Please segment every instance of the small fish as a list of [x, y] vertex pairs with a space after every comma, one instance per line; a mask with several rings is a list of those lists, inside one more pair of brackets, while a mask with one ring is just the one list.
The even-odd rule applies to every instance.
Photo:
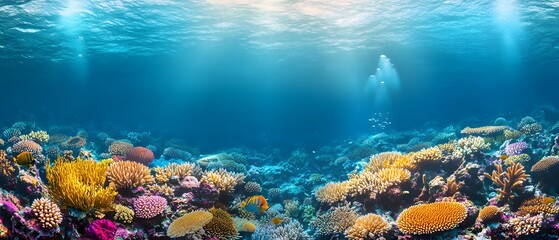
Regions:
[[278, 225], [282, 223], [282, 219], [278, 217], [274, 217], [273, 219], [272, 217], [272, 222], [274, 225]]
[[504, 160], [508, 158], [508, 155], [506, 154], [502, 154], [500, 157], [501, 160]]
[[29, 152], [22, 152], [14, 158], [14, 161], [19, 165], [29, 165], [29, 166], [35, 163], [35, 159], [31, 153]]
[[256, 213], [260, 212], [261, 213], [267, 210], [269, 207], [266, 200], [263, 196], [259, 195], [255, 196], [250, 197], [243, 202], [241, 204], [241, 208], [245, 209], [246, 211]]

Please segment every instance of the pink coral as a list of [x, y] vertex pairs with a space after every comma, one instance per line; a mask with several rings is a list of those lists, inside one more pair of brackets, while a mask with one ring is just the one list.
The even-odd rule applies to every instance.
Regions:
[[16, 155], [23, 152], [29, 152], [33, 154], [36, 157], [41, 154], [43, 150], [41, 146], [35, 142], [31, 140], [22, 140], [13, 145], [13, 153]]
[[184, 188], [195, 188], [199, 187], [200, 184], [197, 178], [193, 176], [186, 176], [188, 177], [184, 177], [182, 181], [180, 181], [180, 186]]
[[165, 198], [158, 196], [140, 196], [135, 200], [133, 205], [134, 207], [136, 217], [141, 218], [147, 219], [152, 218], [162, 213], [166, 209], [167, 205], [167, 201]]
[[115, 234], [117, 230], [117, 228], [115, 224], [111, 221], [107, 219], [97, 219], [99, 220], [94, 220], [86, 229], [86, 231], [87, 235], [88, 235], [94, 239], [103, 240], [112, 240], [115, 238]]
[[150, 149], [143, 147], [135, 147], [126, 153], [126, 159], [132, 161], [136, 162], [149, 166], [150, 164], [154, 159], [154, 154]]
[[514, 155], [518, 155], [522, 153], [524, 150], [528, 148], [528, 144], [525, 142], [517, 142], [515, 143], [507, 144], [505, 148], [505, 153], [510, 156]]

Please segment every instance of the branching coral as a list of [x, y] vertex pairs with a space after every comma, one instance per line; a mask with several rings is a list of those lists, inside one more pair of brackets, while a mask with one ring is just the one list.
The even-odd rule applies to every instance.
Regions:
[[368, 193], [371, 199], [375, 199], [378, 194], [385, 192], [388, 188], [399, 184], [410, 179], [411, 174], [408, 170], [399, 168], [385, 168], [378, 171], [379, 172], [364, 171], [358, 175], [354, 175], [347, 181], [348, 187], [348, 193], [352, 196], [362, 195]]
[[542, 225], [544, 219], [543, 214], [533, 216], [520, 216], [510, 219], [508, 223], [504, 225], [506, 228], [510, 229], [515, 236], [520, 237], [518, 236], [529, 235], [534, 234], [539, 232]]
[[155, 178], [158, 183], [166, 183], [170, 181], [170, 180], [174, 180], [179, 181], [185, 177], [190, 176], [193, 171], [197, 166], [193, 163], [186, 163], [180, 164], [172, 163], [164, 167], [157, 167], [154, 169], [155, 173]]
[[534, 172], [540, 173], [543, 172], [548, 171], [558, 166], [559, 166], [559, 157], [557, 156], [548, 156], [550, 157], [545, 157], [532, 166], [531, 171]]
[[452, 229], [465, 220], [467, 211], [466, 207], [462, 204], [457, 202], [437, 202], [435, 203], [425, 204], [413, 206], [405, 210], [401, 213], [396, 221], [399, 229], [406, 234], [427, 234]]
[[489, 135], [497, 134], [504, 131], [505, 130], [510, 128], [506, 126], [485, 126], [481, 127], [473, 128], [467, 127], [462, 130], [461, 129], [461, 134], [472, 135], [486, 136]]
[[110, 208], [117, 193], [113, 184], [109, 184], [109, 187], [104, 187], [108, 165], [108, 161], [97, 162], [89, 160], [83, 160], [79, 158], [72, 162], [68, 162], [58, 158], [51, 167], [50, 160], [46, 165], [46, 175], [49, 185], [49, 193], [55, 201], [60, 203], [64, 207], [71, 207], [85, 211], [109, 209]]
[[245, 178], [244, 174], [240, 173], [235, 173], [229, 172], [223, 169], [221, 169], [214, 171], [205, 171], [201, 179], [201, 180], [210, 184], [216, 188], [220, 192], [233, 192], [236, 186], [243, 183]]
[[114, 219], [118, 221], [120, 221], [124, 223], [130, 223], [133, 221], [134, 215], [135, 215], [133, 210], [132, 209], [125, 206], [119, 204], [115, 204], [114, 206], [113, 204], [113, 209], [115, 212]]
[[6, 152], [2, 150], [0, 150], [0, 174], [5, 177], [12, 176], [12, 175], [16, 170], [17, 167], [14, 162], [6, 158]]
[[521, 163], [522, 164], [527, 162], [531, 159], [529, 155], [527, 154], [518, 154], [520, 155], [516, 155], [508, 156], [504, 161], [507, 166], [509, 166], [513, 165], [517, 163]]
[[202, 228], [207, 224], [213, 219], [213, 214], [207, 211], [195, 211], [184, 215], [174, 220], [169, 226], [167, 230], [167, 236], [174, 238], [182, 237], [196, 232]]
[[260, 184], [256, 182], [250, 181], [246, 183], [244, 189], [245, 187], [245, 191], [247, 191], [249, 193], [258, 193], [262, 191], [262, 188]]
[[39, 199], [35, 199], [32, 204], [32, 208], [33, 212], [38, 219], [42, 227], [46, 229], [57, 228], [62, 221], [62, 215], [60, 209], [57, 204], [53, 202], [47, 198], [41, 198]]
[[472, 154], [476, 153], [489, 149], [489, 144], [485, 142], [485, 140], [481, 137], [467, 136], [469, 137], [462, 138], [458, 140], [458, 144], [461, 149], [467, 154]]
[[174, 195], [174, 188], [173, 188], [166, 184], [161, 185], [155, 184], [151, 184], [146, 187], [147, 189], [148, 194], [153, 195], [160, 195], [169, 197], [173, 197]]
[[223, 210], [215, 208], [213, 208], [208, 211], [213, 215], [213, 217], [210, 222], [209, 222], [203, 227], [210, 236], [217, 237], [220, 239], [227, 240], [235, 239], [238, 237], [238, 233], [235, 227], [233, 219], [228, 213]]
[[414, 166], [415, 165], [416, 166], [422, 164], [430, 162], [436, 162], [441, 160], [443, 156], [441, 150], [437, 147], [433, 147], [429, 148], [423, 149], [417, 152], [410, 153], [409, 155], [412, 160]]
[[545, 197], [537, 196], [537, 197], [523, 201], [517, 213], [519, 215], [527, 215], [537, 213], [551, 214], [552, 215], [559, 213], [559, 207], [555, 206], [555, 199], [551, 197]]
[[167, 207], [167, 201], [165, 198], [158, 196], [140, 196], [135, 200], [133, 205], [136, 217], [141, 218], [147, 219], [152, 218], [162, 213]]
[[47, 132], [45, 131], [33, 131], [29, 133], [30, 134], [20, 136], [21, 139], [24, 140], [32, 140], [38, 143], [42, 143], [43, 144], [48, 142], [49, 140], [49, 136]]
[[464, 184], [464, 182], [462, 182], [456, 183], [456, 180], [454, 176], [452, 176], [448, 178], [446, 183], [444, 187], [443, 188], [445, 197], [446, 196], [454, 196]]
[[379, 154], [373, 155], [370, 158], [369, 162], [365, 168], [367, 171], [371, 171], [375, 172], [383, 168], [393, 167], [400, 168], [405, 168], [409, 169], [413, 167], [412, 161], [407, 155], [403, 155], [398, 152], [384, 152]]
[[380, 237], [390, 229], [389, 225], [381, 216], [374, 214], [367, 214], [356, 219], [354, 225], [347, 229], [346, 233], [346, 237], [352, 240], [374, 239]]
[[153, 183], [154, 179], [149, 168], [139, 163], [130, 161], [122, 161], [113, 163], [109, 166], [107, 172], [107, 176], [108, 180], [114, 184], [118, 189], [128, 189], [145, 185]]
[[348, 182], [331, 182], [324, 185], [326, 186], [320, 187], [315, 193], [316, 200], [323, 203], [327, 203], [331, 204], [344, 201], [346, 199], [348, 191]]
[[357, 212], [353, 209], [347, 206], [342, 206], [333, 208], [332, 210], [313, 219], [310, 224], [316, 231], [320, 235], [326, 235], [340, 234], [345, 232], [348, 228], [352, 227], [359, 216]]
[[528, 174], [525, 174], [524, 166], [518, 163], [516, 163], [507, 168], [506, 172], [503, 171], [501, 164], [495, 164], [496, 170], [493, 171], [491, 175], [484, 173], [485, 176], [493, 181], [497, 185], [502, 188], [497, 190], [501, 199], [508, 200], [514, 198], [513, 191], [524, 189], [523, 184], [529, 176]]

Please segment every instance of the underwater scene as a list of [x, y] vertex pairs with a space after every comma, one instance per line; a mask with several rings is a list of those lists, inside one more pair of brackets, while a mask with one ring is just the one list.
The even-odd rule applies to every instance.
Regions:
[[358, 0], [336, 1], [304, 0], [0, 0], [0, 239], [140, 240], [144, 239], [241, 240], [492, 239], [559, 239], [559, 0], [415, 0]]

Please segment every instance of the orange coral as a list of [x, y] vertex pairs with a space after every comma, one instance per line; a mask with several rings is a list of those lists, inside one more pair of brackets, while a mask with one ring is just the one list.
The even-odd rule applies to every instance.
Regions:
[[354, 225], [348, 229], [345, 233], [347, 238], [354, 240], [372, 239], [381, 236], [385, 233], [390, 229], [389, 225], [381, 216], [374, 214], [367, 214], [356, 219]]
[[438, 202], [434, 203], [417, 205], [404, 210], [399, 216], [396, 222], [401, 231], [406, 234], [427, 234], [452, 229], [465, 220], [467, 211], [466, 207], [462, 204], [457, 202]]
[[208, 211], [213, 215], [213, 217], [210, 222], [209, 222], [203, 227], [209, 235], [217, 237], [220, 239], [227, 240], [235, 239], [239, 236], [232, 217], [228, 213], [223, 210], [215, 208], [213, 208]]
[[417, 152], [410, 153], [409, 156], [412, 160], [414, 165], [418, 166], [417, 165], [425, 163], [432, 162], [440, 161], [443, 156], [442, 155], [442, 151], [437, 147], [433, 147], [429, 148], [423, 149]]
[[507, 168], [506, 172], [503, 172], [502, 165], [497, 163], [495, 166], [496, 168], [490, 176], [488, 173], [484, 173], [484, 175], [492, 180], [496, 185], [501, 186], [501, 189], [496, 189], [501, 199], [508, 200], [514, 198], [513, 191], [516, 190], [523, 189], [523, 184], [529, 176], [528, 174], [525, 174], [524, 166], [519, 163], [516, 163]]
[[193, 163], [185, 163], [181, 164], [171, 163], [163, 168], [161, 167], [157, 167], [154, 169], [155, 173], [155, 178], [157, 182], [162, 183], [166, 183], [173, 179], [177, 181], [175, 182], [182, 180], [185, 176], [190, 176], [193, 171], [197, 166]]
[[474, 135], [479, 135], [484, 136], [496, 134], [504, 131], [505, 130], [509, 129], [509, 127], [507, 126], [484, 126], [482, 127], [472, 128], [468, 127], [464, 128], [461, 132], [461, 134]]
[[315, 192], [315, 196], [318, 202], [327, 203], [331, 204], [344, 201], [348, 192], [348, 183], [346, 182], [331, 182], [329, 183], [328, 183], [324, 186], [320, 188]]
[[0, 150], [0, 174], [6, 177], [11, 176], [15, 172], [17, 167], [14, 162], [15, 161], [11, 161], [6, 158], [6, 152], [2, 150]]
[[384, 193], [387, 189], [391, 187], [399, 184], [410, 179], [411, 174], [408, 170], [399, 168], [386, 168], [378, 171], [379, 172], [364, 171], [358, 175], [352, 176], [348, 181], [348, 193], [352, 196], [367, 194], [368, 193], [371, 199], [375, 199], [378, 194]]
[[167, 230], [167, 236], [174, 238], [182, 237], [188, 234], [194, 233], [202, 228], [211, 221], [213, 217], [212, 213], [205, 211], [196, 211], [189, 213], [178, 218], [173, 221], [169, 226]]
[[42, 227], [48, 229], [53, 228], [57, 228], [62, 221], [62, 215], [60, 209], [57, 204], [53, 202], [47, 198], [41, 198], [39, 199], [35, 199], [32, 204], [32, 208], [33, 212], [40, 222]]
[[527, 215], [535, 213], [555, 214], [559, 213], [559, 207], [555, 206], [555, 200], [554, 198], [538, 196], [531, 199], [525, 200], [521, 205], [517, 213], [519, 215]]
[[496, 206], [486, 206], [479, 211], [477, 219], [482, 222], [488, 221], [495, 218], [499, 213], [500, 211], [498, 207]]
[[111, 164], [108, 168], [107, 173], [107, 177], [109, 181], [115, 184], [118, 189], [128, 189], [145, 185], [150, 184], [154, 182], [154, 178], [151, 176], [151, 172], [149, 168], [140, 163], [129, 161], [121, 161]]
[[543, 158], [535, 164], [532, 166], [531, 171], [534, 172], [539, 172], [537, 173], [548, 171], [553, 168], [557, 166], [559, 166], [559, 157], [557, 156], [549, 156]]

